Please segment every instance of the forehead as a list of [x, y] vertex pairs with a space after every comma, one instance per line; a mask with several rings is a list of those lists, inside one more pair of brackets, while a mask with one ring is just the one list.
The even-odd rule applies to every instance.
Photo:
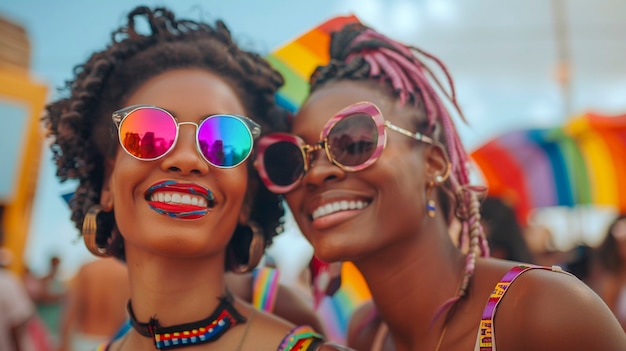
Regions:
[[223, 78], [212, 72], [200, 69], [178, 69], [162, 73], [148, 80], [132, 93], [126, 101], [126, 105], [144, 104], [153, 105], [166, 109], [174, 113], [183, 111], [197, 114], [218, 113], [246, 114], [241, 99], [236, 92]]
[[318, 132], [329, 119], [342, 109], [357, 102], [368, 101], [374, 103], [381, 111], [385, 119], [393, 121], [398, 119], [400, 115], [407, 116], [408, 107], [401, 108], [398, 102], [383, 90], [370, 82], [340, 81], [318, 89], [312, 94], [303, 105], [294, 118], [293, 123], [292, 131], [297, 134], [309, 129], [314, 129]]

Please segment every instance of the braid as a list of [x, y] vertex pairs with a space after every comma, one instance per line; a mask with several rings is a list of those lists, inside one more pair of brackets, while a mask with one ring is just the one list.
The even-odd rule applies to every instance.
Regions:
[[[421, 112], [423, 120], [417, 130], [430, 136], [441, 144], [448, 153], [451, 168], [450, 177], [443, 185], [445, 193], [454, 195], [446, 197], [448, 202], [455, 202], [456, 208], [442, 202], [442, 208], [447, 209], [448, 219], [455, 215], [462, 221], [461, 243], [470, 241], [462, 282], [457, 294], [442, 306], [445, 311], [466, 295], [471, 278], [474, 272], [476, 257], [489, 255], [485, 234], [481, 226], [478, 195], [481, 189], [469, 185], [469, 157], [460, 140], [452, 119], [431, 82], [431, 80], [450, 102], [463, 121], [465, 120], [457, 101], [452, 79], [443, 63], [434, 56], [414, 47], [407, 46], [392, 40], [359, 23], [353, 23], [346, 26], [331, 36], [330, 55], [331, 59], [328, 65], [318, 67], [311, 76], [310, 82], [312, 92], [330, 82], [342, 80], [367, 80], [382, 83], [389, 95], [398, 99], [401, 104], [410, 104]], [[444, 73], [450, 88], [448, 93], [436, 76], [421, 58], [432, 60]]]
[[[79, 183], [69, 204], [72, 212], [71, 218], [77, 228], [81, 229], [85, 214], [90, 207], [99, 203], [104, 179], [104, 160], [115, 156], [118, 141], [110, 115], [116, 110], [122, 107], [127, 99], [138, 87], [151, 78], [169, 70], [185, 68], [199, 68], [214, 72], [231, 85], [239, 97], [248, 115], [260, 124], [264, 133], [270, 132], [270, 126], [278, 129], [285, 128], [285, 113], [275, 104], [274, 95], [283, 82], [282, 76], [257, 54], [243, 50], [233, 41], [230, 31], [222, 21], [218, 20], [212, 25], [184, 19], [177, 19], [171, 11], [165, 8], [150, 8], [141, 5], [127, 14], [127, 24], [112, 32], [111, 41], [104, 50], [93, 53], [85, 63], [75, 67], [73, 72], [74, 78], [66, 83], [59, 91], [66, 96], [47, 106], [44, 121], [52, 141], [50, 146], [57, 169], [56, 174], [61, 182], [75, 178]], [[248, 161], [250, 184], [253, 219], [265, 230], [267, 242], [275, 234], [283, 213], [279, 198], [254, 185], [259, 179]], [[115, 228], [114, 216], [105, 216], [101, 227], [110, 234]], [[145, 33], [138, 30], [139, 20], [147, 22], [149, 30]], [[118, 258], [124, 253], [117, 251]]]

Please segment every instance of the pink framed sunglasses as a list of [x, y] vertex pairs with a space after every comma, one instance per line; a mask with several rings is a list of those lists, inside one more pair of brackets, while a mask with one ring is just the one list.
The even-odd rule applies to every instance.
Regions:
[[384, 119], [381, 112], [377, 106], [370, 102], [358, 102], [343, 109], [328, 120], [320, 135], [320, 140], [312, 145], [308, 145], [300, 138], [294, 135], [285, 133], [277, 133], [269, 134], [259, 139], [257, 145], [257, 169], [262, 180], [269, 190], [277, 194], [286, 194], [298, 186], [302, 178], [310, 167], [311, 153], [324, 148], [328, 160], [345, 171], [356, 172], [365, 169], [374, 163], [381, 156], [386, 144], [386, 128], [390, 129], [422, 142], [433, 144], [433, 139], [418, 132], [414, 133], [395, 125]]

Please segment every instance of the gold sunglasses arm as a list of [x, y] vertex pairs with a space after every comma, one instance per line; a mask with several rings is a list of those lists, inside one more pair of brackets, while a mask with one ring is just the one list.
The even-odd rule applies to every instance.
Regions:
[[431, 138], [419, 132], [413, 133], [403, 128], [394, 125], [390, 122], [389, 121], [385, 121], [385, 126], [390, 129], [394, 131], [398, 132], [404, 135], [423, 142], [431, 144], [434, 144], [434, 140]]

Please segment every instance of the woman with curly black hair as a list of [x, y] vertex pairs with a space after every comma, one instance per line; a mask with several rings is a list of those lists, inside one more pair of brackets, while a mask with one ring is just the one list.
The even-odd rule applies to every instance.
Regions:
[[[45, 118], [60, 181], [76, 178], [79, 184], [71, 201], [72, 219], [81, 231], [87, 248], [97, 256], [115, 256], [126, 261], [129, 273], [131, 297], [127, 307], [132, 327], [125, 335], [103, 347], [113, 351], [166, 349], [241, 350], [293, 350], [332, 349], [311, 329], [305, 326], [297, 327], [255, 309], [232, 295], [227, 289], [224, 278], [226, 271], [244, 272], [255, 266], [274, 235], [283, 212], [279, 198], [260, 187], [250, 161], [255, 139], [271, 125], [280, 126], [284, 117], [274, 103], [274, 95], [284, 80], [258, 55], [238, 48], [224, 22], [218, 21], [213, 25], [176, 18], [168, 9], [139, 7], [129, 12], [127, 24], [113, 33], [111, 43], [75, 69], [75, 78], [66, 84], [67, 95], [48, 105]], [[148, 32], [138, 30], [140, 20], [148, 23]]]

